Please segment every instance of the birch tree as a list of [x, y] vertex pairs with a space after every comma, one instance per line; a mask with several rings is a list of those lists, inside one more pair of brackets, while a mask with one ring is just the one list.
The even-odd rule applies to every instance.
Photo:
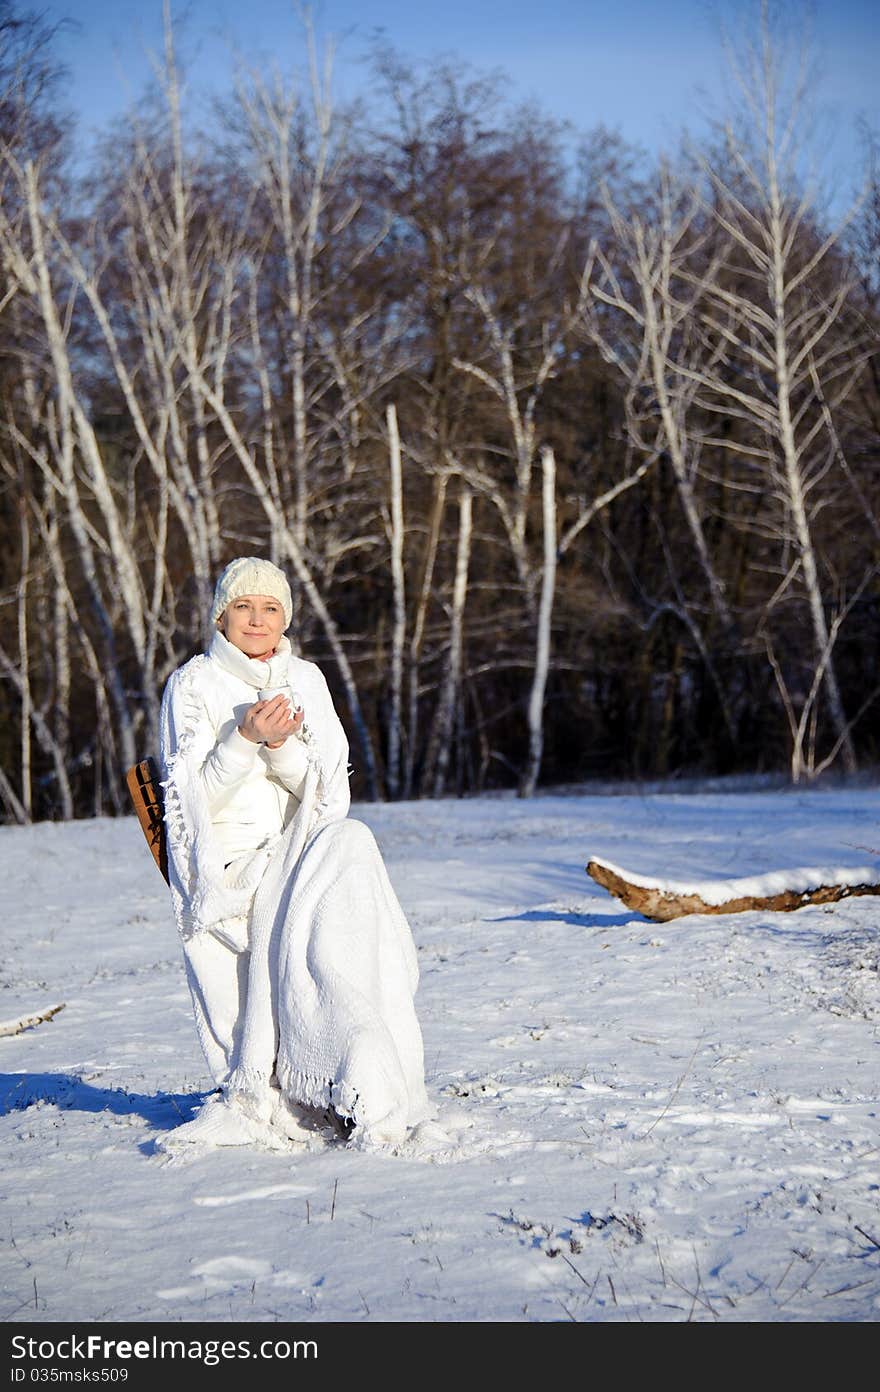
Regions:
[[[818, 231], [810, 190], [802, 179], [799, 135], [807, 92], [804, 54], [791, 86], [786, 84], [786, 56], [776, 40], [767, 4], [762, 4], [756, 34], [740, 59], [731, 50], [731, 61], [743, 101], [745, 120], [739, 129], [726, 126], [724, 160], [705, 158], [702, 165], [713, 195], [707, 208], [728, 239], [727, 273], [708, 282], [700, 322], [718, 349], [714, 362], [678, 369], [697, 389], [696, 401], [711, 412], [742, 424], [744, 433], [707, 435], [704, 443], [732, 450], [749, 464], [774, 507], [761, 528], [777, 544], [779, 581], [767, 605], [763, 634], [785, 708], [793, 714], [799, 704], [792, 734], [791, 771], [794, 781], [819, 771], [805, 753], [804, 741], [818, 693], [823, 692], [833, 739], [833, 758], [839, 753], [848, 772], [856, 768], [855, 748], [836, 668], [834, 649], [849, 607], [846, 600], [834, 600], [834, 581], [824, 567], [816, 539], [819, 514], [828, 506], [836, 461], [823, 400], [833, 416], [853, 390], [866, 361], [866, 346], [846, 312], [854, 279], [832, 260], [848, 216], [828, 233]], [[799, 594], [804, 598], [812, 652], [806, 691], [798, 697], [771, 636], [777, 610]]]
[[[574, 272], [567, 252], [572, 230], [561, 219], [549, 258], [528, 257], [523, 283], [512, 270], [513, 285], [492, 272], [492, 251], [482, 247], [479, 268], [465, 263], [463, 297], [476, 312], [479, 329], [471, 354], [455, 356], [452, 366], [485, 389], [504, 422], [506, 442], [490, 451], [496, 466], [458, 466], [471, 487], [490, 500], [500, 518], [514, 564], [532, 634], [532, 677], [527, 704], [528, 746], [518, 787], [521, 797], [534, 794], [542, 757], [544, 700], [551, 657], [551, 623], [558, 556], [569, 550], [591, 520], [605, 507], [641, 480], [657, 453], [604, 490], [589, 479], [561, 536], [558, 528], [557, 469], [554, 450], [545, 444], [540, 453], [540, 545], [533, 544], [527, 530], [535, 499], [534, 479], [544, 392], [571, 352], [583, 324], [590, 295], [595, 248], [591, 247], [582, 265]], [[571, 472], [588, 475], [589, 461], [577, 461]], [[481, 458], [491, 455], [484, 443]]]
[[[314, 498], [326, 485], [326, 470], [357, 441], [364, 408], [383, 370], [385, 345], [379, 333], [366, 347], [374, 308], [359, 293], [359, 273], [385, 237], [389, 224], [366, 200], [354, 171], [363, 152], [357, 148], [352, 114], [336, 108], [333, 96], [333, 44], [319, 48], [308, 14], [304, 17], [305, 72], [268, 81], [257, 71], [239, 81], [235, 108], [228, 115], [251, 186], [253, 241], [262, 248], [256, 261], [261, 325], [261, 361], [269, 367], [274, 467], [287, 522], [300, 553], [308, 549], [319, 569], [324, 558], [314, 530], [323, 523]], [[300, 628], [303, 617], [295, 584], [295, 627]], [[266, 349], [269, 332], [275, 345], [273, 365]], [[326, 537], [329, 565], [336, 538]]]
[[[701, 204], [698, 192], [681, 186], [663, 162], [653, 216], [620, 209], [605, 190], [605, 204], [613, 237], [613, 258], [598, 244], [585, 321], [587, 333], [625, 380], [628, 434], [644, 455], [656, 460], [661, 453], [669, 459], [682, 509], [712, 607], [723, 630], [730, 632], [735, 626], [729, 603], [707, 542], [698, 493], [701, 432], [693, 416], [698, 384], [681, 370], [699, 366], [706, 347], [697, 330], [697, 312], [707, 288], [713, 283], [724, 255], [718, 246], [705, 255], [707, 235], [697, 222]], [[612, 309], [632, 326], [628, 334], [596, 312], [596, 302]], [[708, 354], [717, 358], [723, 350], [716, 346]]]
[[404, 536], [403, 485], [401, 450], [396, 408], [389, 404], [386, 413], [390, 468], [390, 515], [389, 522], [393, 608], [391, 655], [391, 690], [386, 781], [390, 798], [399, 794], [401, 772], [400, 763], [402, 720], [402, 689], [404, 648], [406, 629], [406, 604], [403, 554]]

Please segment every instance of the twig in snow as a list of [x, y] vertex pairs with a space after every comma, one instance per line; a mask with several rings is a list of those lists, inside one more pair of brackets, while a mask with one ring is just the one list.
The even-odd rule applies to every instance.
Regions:
[[9, 1312], [5, 1312], [2, 1316], [2, 1320], [5, 1322], [10, 1322], [18, 1312], [30, 1304], [31, 1297], [28, 1296]]
[[706, 1308], [717, 1320], [718, 1314], [708, 1299], [701, 1295], [699, 1285], [697, 1291], [692, 1291], [686, 1286], [670, 1274], [670, 1279], [673, 1285], [677, 1286], [680, 1290], [692, 1299], [692, 1308], [688, 1320], [689, 1323], [695, 1304], [698, 1302]]
[[22, 1017], [16, 1020], [0, 1023], [0, 1037], [17, 1035], [41, 1023], [49, 1020], [60, 1011], [65, 1008], [65, 1002], [34, 1015]]
[[614, 1286], [610, 1273], [607, 1275], [607, 1279], [615, 1305], [616, 1307], [618, 1303]]
[[[702, 1279], [698, 1256], [695, 1245], [691, 1245], [695, 1264], [695, 1269], [697, 1277], [697, 1294], [705, 1290], [702, 1284]], [[703, 1302], [712, 1313], [715, 1318], [719, 1318], [717, 1312], [712, 1305], [707, 1294], [704, 1298], [700, 1297]]]
[[643, 1140], [647, 1138], [667, 1113], [672, 1105], [683, 1083], [689, 1072], [697, 1054], [699, 1048], [705, 1036], [705, 1032], [699, 1036], [692, 1053], [683, 1072], [679, 1078], [665, 1106], [659, 1115], [648, 1129], [639, 1139]]
[[587, 1280], [565, 1253], [560, 1253], [563, 1257], [563, 1259], [570, 1267], [585, 1285], [590, 1285]]
[[331, 1205], [330, 1220], [334, 1220], [338, 1181], [338, 1177], [334, 1182], [333, 1196]]
[[[695, 1311], [698, 1297], [695, 1291], [692, 1295], [692, 1299], [686, 1322], [690, 1323], [693, 1319], [694, 1311]], [[682, 1289], [686, 1289], [683, 1286]]]
[[[631, 1292], [621, 1272], [619, 1278], [622, 1284], [628, 1300], [635, 1310], [640, 1323], [644, 1321], [639, 1308], [632, 1296]], [[631, 1319], [627, 1314], [627, 1320]]]
[[857, 1224], [853, 1225], [858, 1232], [870, 1242], [871, 1242], [874, 1247], [880, 1250], [880, 1242], [869, 1233]]
[[659, 1239], [655, 1239], [655, 1247], [663, 1281], [664, 1289], [667, 1285], [666, 1274], [660, 1251]]
[[789, 1263], [779, 1281], [774, 1289], [779, 1290], [792, 1266], [797, 1254], [793, 1254]]
[[787, 1303], [802, 1291], [806, 1289], [810, 1280], [811, 1280], [818, 1270], [825, 1263], [825, 1258], [820, 1258], [819, 1260], [808, 1273], [803, 1282], [788, 1296], [784, 1300], [780, 1302], [780, 1308]]
[[19, 1249], [14, 1235], [10, 1235], [10, 1242], [13, 1249], [25, 1264], [26, 1268], [30, 1267], [32, 1263]]

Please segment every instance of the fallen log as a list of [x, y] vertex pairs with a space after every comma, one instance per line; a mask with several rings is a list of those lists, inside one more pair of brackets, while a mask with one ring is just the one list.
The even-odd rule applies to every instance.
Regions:
[[0, 1023], [0, 1037], [17, 1035], [41, 1023], [49, 1020], [66, 1007], [64, 1002], [34, 1015], [22, 1017], [16, 1020]]
[[[594, 857], [586, 867], [587, 873], [627, 907], [650, 919], [663, 922], [691, 914], [729, 914], [756, 910], [790, 912], [810, 904], [824, 904], [859, 895], [880, 895], [880, 876], [875, 869], [863, 867], [852, 870], [830, 872], [825, 878], [837, 877], [836, 882], [822, 883], [822, 872], [811, 869], [797, 869], [749, 879], [710, 882], [705, 885], [689, 885], [670, 881], [655, 883]], [[777, 889], [771, 886], [773, 881], [786, 883], [786, 887]]]

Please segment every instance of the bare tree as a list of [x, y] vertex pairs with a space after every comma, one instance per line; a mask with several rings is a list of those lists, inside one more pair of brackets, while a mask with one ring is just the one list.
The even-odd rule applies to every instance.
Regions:
[[[723, 630], [730, 632], [735, 623], [706, 539], [697, 488], [702, 434], [693, 420], [697, 383], [680, 369], [699, 366], [708, 349], [698, 331], [697, 308], [717, 274], [724, 252], [717, 246], [706, 255], [707, 232], [696, 224], [701, 205], [698, 192], [677, 182], [665, 161], [661, 166], [654, 217], [617, 207], [606, 189], [605, 202], [614, 239], [613, 258], [597, 244], [595, 251], [596, 272], [592, 278], [585, 327], [590, 337], [621, 374], [626, 385], [627, 428], [631, 441], [652, 461], [663, 454], [671, 465], [681, 506], [713, 607]], [[618, 321], [612, 325], [596, 310], [596, 301], [618, 312]], [[620, 332], [619, 316], [630, 322], [632, 333]], [[716, 346], [708, 348], [709, 363], [723, 351]]]
[[[767, 605], [762, 633], [789, 717], [800, 704], [792, 735], [791, 770], [794, 781], [819, 769], [804, 753], [804, 737], [819, 690], [824, 694], [837, 752], [850, 772], [856, 768], [856, 754], [836, 670], [834, 648], [850, 602], [843, 600], [829, 619], [834, 580], [824, 572], [815, 537], [818, 515], [827, 507], [837, 459], [827, 422], [850, 394], [864, 367], [868, 348], [846, 310], [855, 280], [839, 263], [831, 268], [833, 253], [851, 213], [827, 234], [817, 230], [811, 195], [799, 176], [800, 132], [807, 92], [804, 54], [791, 90], [785, 86], [786, 56], [774, 33], [768, 5], [762, 2], [757, 32], [740, 59], [731, 51], [731, 61], [744, 103], [745, 121], [739, 130], [726, 126], [724, 161], [707, 157], [701, 162], [713, 196], [706, 206], [728, 239], [726, 272], [705, 283], [700, 315], [704, 332], [718, 347], [713, 361], [677, 368], [698, 389], [695, 400], [709, 411], [741, 423], [744, 433], [705, 435], [703, 443], [731, 450], [750, 463], [774, 508], [760, 525], [777, 546], [779, 581]], [[775, 610], [800, 591], [809, 617], [813, 658], [806, 692], [796, 697], [770, 636]]]
[[[484, 247], [481, 259], [482, 280], [474, 270], [465, 282], [464, 296], [478, 311], [485, 337], [478, 341], [480, 355], [453, 358], [453, 366], [482, 385], [501, 406], [510, 441], [508, 450], [494, 448], [495, 468], [486, 462], [489, 451], [481, 451], [481, 465], [458, 465], [468, 485], [491, 501], [501, 520], [524, 597], [526, 613], [534, 635], [532, 679], [527, 708], [528, 748], [519, 783], [521, 797], [534, 794], [543, 752], [544, 699], [550, 662], [551, 628], [557, 556], [569, 550], [595, 515], [642, 478], [657, 454], [588, 499], [582, 495], [562, 537], [558, 535], [555, 453], [546, 445], [541, 451], [541, 545], [539, 561], [528, 541], [527, 526], [533, 503], [535, 462], [538, 451], [539, 410], [545, 388], [559, 368], [585, 318], [592, 279], [595, 248], [591, 248], [568, 297], [563, 282], [556, 286], [553, 260], [542, 269], [552, 286], [542, 283], [539, 294], [504, 295], [507, 287], [492, 287], [491, 257]], [[569, 234], [563, 228], [556, 254], [560, 258]], [[505, 468], [507, 456], [513, 459], [512, 477]]]

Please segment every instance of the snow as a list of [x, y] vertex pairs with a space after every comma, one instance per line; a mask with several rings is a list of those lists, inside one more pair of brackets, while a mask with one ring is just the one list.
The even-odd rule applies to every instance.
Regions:
[[824, 886], [856, 886], [880, 884], [880, 868], [876, 864], [856, 866], [791, 867], [755, 876], [733, 879], [697, 880], [672, 880], [662, 876], [648, 877], [636, 874], [607, 860], [591, 857], [596, 862], [633, 885], [673, 896], [696, 896], [706, 905], [717, 906], [742, 898], [767, 898], [788, 892], [803, 893]]
[[875, 1321], [880, 1313], [880, 996], [877, 898], [856, 898], [786, 914], [695, 915], [658, 926], [624, 909], [584, 873], [592, 854], [637, 867], [645, 879], [764, 875], [827, 861], [854, 871], [880, 844], [877, 790], [849, 790], [495, 798], [358, 807], [377, 836], [418, 944], [422, 974], [417, 1003], [425, 1039], [428, 1084], [450, 1142], [434, 1153], [387, 1156], [329, 1141], [287, 1153], [252, 1147], [215, 1149], [184, 1162], [156, 1151], [156, 1140], [193, 1114], [210, 1086], [196, 1038], [167, 892], [133, 818], [0, 829], [0, 865], [6, 887], [2, 1019], [11, 1021], [65, 1002], [54, 1019], [0, 1042], [0, 1139], [5, 1188], [1, 1314], [13, 1322], [184, 1321]]

